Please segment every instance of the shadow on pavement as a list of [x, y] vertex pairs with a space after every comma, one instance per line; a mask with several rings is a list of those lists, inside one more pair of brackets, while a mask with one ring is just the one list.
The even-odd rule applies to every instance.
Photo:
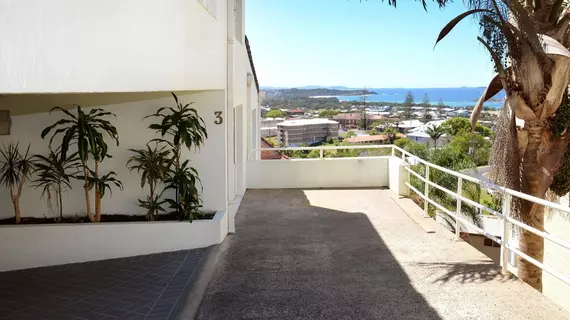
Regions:
[[227, 238], [219, 264], [198, 312], [197, 319], [415, 319], [442, 319], [438, 314], [413, 287], [409, 279], [365, 214], [339, 211], [311, 206], [302, 190], [249, 190], [243, 200], [236, 218], [236, 234]]
[[459, 262], [455, 263], [417, 263], [416, 265], [430, 269], [436, 278], [433, 282], [437, 283], [458, 282], [462, 284], [475, 283], [480, 283], [492, 281], [498, 281], [502, 283], [515, 280], [517, 279], [512, 275], [503, 275], [500, 268], [495, 263], [484, 260], [480, 261], [472, 261], [468, 263]]

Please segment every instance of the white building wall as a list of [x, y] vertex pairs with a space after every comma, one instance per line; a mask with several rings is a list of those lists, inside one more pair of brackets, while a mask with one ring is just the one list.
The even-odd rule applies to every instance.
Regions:
[[262, 160], [248, 161], [247, 175], [247, 187], [254, 189], [299, 188], [348, 188], [371, 187], [386, 187], [390, 185], [389, 174], [389, 157], [364, 157], [362, 158], [341, 158], [282, 160]]
[[[545, 239], [544, 250], [544, 264], [554, 269], [570, 278], [570, 250], [563, 248], [558, 245]], [[557, 278], [551, 275], [547, 272], [543, 271], [543, 294], [548, 297], [570, 311], [570, 285], [565, 284]], [[570, 243], [570, 215], [568, 214], [556, 211], [551, 211], [546, 214], [545, 219], [545, 231], [551, 235]], [[560, 198], [560, 203], [569, 207], [568, 195]]]
[[196, 0], [98, 0], [2, 0], [0, 6], [0, 93], [120, 92], [224, 89], [226, 85], [225, 69], [226, 33], [226, 10], [228, 1], [216, 1], [210, 12]]
[[[116, 171], [125, 188], [122, 192], [114, 188], [112, 197], [106, 196], [102, 201], [102, 212], [108, 214], [144, 214], [145, 211], [136, 205], [136, 200], [146, 196], [147, 191], [140, 188], [140, 175], [127, 169], [126, 163], [131, 154], [127, 149], [142, 148], [150, 140], [158, 136], [147, 126], [154, 121], [150, 119], [142, 120], [147, 115], [153, 113], [160, 107], [173, 105], [174, 101], [169, 93], [164, 93], [164, 98], [99, 106], [116, 114], [118, 119], [112, 119], [112, 123], [118, 128], [120, 143], [119, 148], [109, 141], [110, 153], [114, 158], [106, 159], [100, 166], [101, 172]], [[184, 102], [194, 102], [194, 106], [206, 124], [208, 138], [200, 150], [184, 152], [183, 156], [191, 160], [191, 165], [198, 169], [204, 189], [203, 191], [204, 209], [220, 211], [226, 211], [226, 203], [223, 192], [220, 192], [220, 187], [226, 185], [225, 166], [225, 147], [223, 143], [226, 131], [225, 126], [213, 124], [216, 119], [214, 112], [218, 108], [223, 110], [225, 102], [225, 94], [223, 90], [192, 94], [179, 94], [179, 99]], [[40, 134], [43, 129], [63, 117], [61, 111], [52, 113], [39, 113], [12, 117], [12, 134], [8, 136], [0, 136], [0, 143], [6, 144], [10, 141], [18, 141], [23, 148], [31, 142], [31, 152], [45, 154], [48, 149], [48, 141], [42, 140]], [[21, 201], [22, 216], [42, 217], [47, 214], [47, 207], [44, 200], [40, 200], [41, 191], [28, 187], [24, 189]], [[74, 181], [72, 190], [64, 195], [64, 214], [69, 215], [81, 214], [86, 212], [84, 195], [81, 181]], [[8, 190], [0, 186], [0, 218], [12, 217], [13, 213]], [[19, 101], [14, 97], [10, 101]]]

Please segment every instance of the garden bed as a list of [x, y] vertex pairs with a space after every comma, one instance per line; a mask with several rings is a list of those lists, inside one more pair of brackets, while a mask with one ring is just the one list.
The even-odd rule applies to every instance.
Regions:
[[[0, 225], [0, 272], [11, 270], [117, 258], [206, 247], [221, 243], [228, 232], [228, 214], [224, 211], [217, 211], [212, 219], [194, 220], [191, 224], [187, 221], [135, 221], [95, 223], [62, 223], [14, 225]], [[139, 218], [144, 216], [134, 216]]]
[[[89, 218], [85, 215], [80, 216], [64, 216], [62, 221], [58, 221], [54, 218], [42, 217], [41, 218], [35, 217], [21, 217], [21, 224], [46, 224], [69, 223], [90, 223]], [[101, 214], [101, 222], [143, 222], [148, 221], [146, 215], [136, 215], [114, 214]], [[154, 221], [179, 221], [179, 220], [176, 214], [161, 214], [156, 217]], [[206, 212], [199, 214], [201, 215], [194, 220], [211, 220], [215, 216], [215, 212]], [[0, 225], [15, 225], [15, 217], [0, 219]]]

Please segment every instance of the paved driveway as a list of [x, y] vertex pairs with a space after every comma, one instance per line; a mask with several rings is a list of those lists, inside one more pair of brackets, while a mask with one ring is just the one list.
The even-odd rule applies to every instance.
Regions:
[[390, 190], [248, 190], [237, 215], [236, 234], [228, 237], [223, 245], [220, 261], [197, 315], [198, 319], [208, 320], [245, 319], [507, 319], [570, 319], [569, 314], [537, 292], [525, 285], [501, 274], [499, 268], [488, 258], [466, 243], [453, 240], [453, 236], [442, 227], [430, 235], [409, 219], [392, 200]]

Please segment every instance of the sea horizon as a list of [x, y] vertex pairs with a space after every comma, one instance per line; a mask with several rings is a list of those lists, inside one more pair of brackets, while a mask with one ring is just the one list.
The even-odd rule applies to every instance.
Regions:
[[[417, 104], [422, 102], [426, 93], [429, 100], [432, 105], [437, 105], [441, 99], [445, 105], [456, 107], [470, 107], [474, 106], [485, 90], [485, 87], [461, 87], [439, 88], [352, 88], [337, 86], [323, 87], [309, 86], [307, 87], [295, 87], [298, 89], [319, 89], [317, 88], [344, 90], [366, 90], [377, 93], [366, 96], [366, 100], [372, 102], [382, 102], [403, 103], [409, 91], [414, 96], [414, 102]], [[501, 108], [504, 104], [502, 101], [505, 96], [504, 91], [500, 91], [492, 100], [484, 104], [485, 107], [496, 108]], [[342, 101], [359, 101], [363, 98], [360, 96], [333, 96]]]

